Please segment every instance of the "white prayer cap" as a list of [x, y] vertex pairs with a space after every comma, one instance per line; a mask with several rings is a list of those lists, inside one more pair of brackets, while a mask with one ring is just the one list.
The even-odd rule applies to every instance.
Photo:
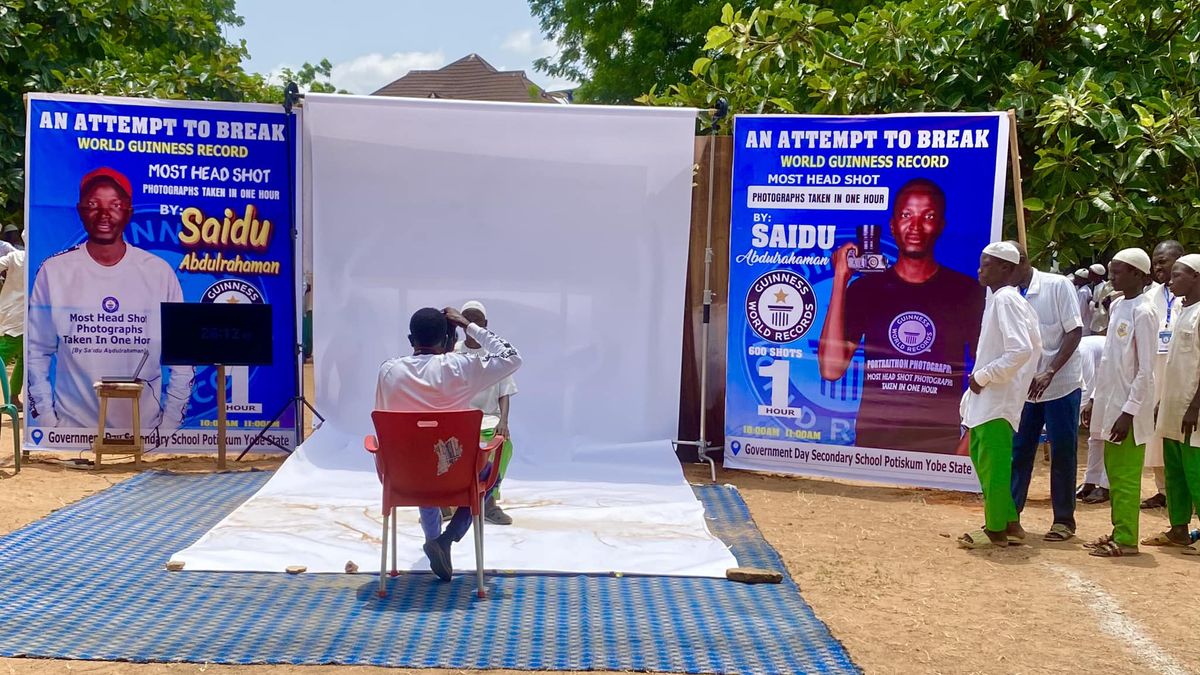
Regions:
[[983, 249], [984, 254], [1009, 262], [1015, 265], [1020, 263], [1020, 252], [1017, 247], [1010, 243], [1006, 242], [993, 242]]
[[461, 307], [460, 312], [465, 312], [472, 309], [481, 312], [486, 318], [487, 314], [485, 307], [481, 302], [472, 300], [467, 302]]
[[1100, 276], [1104, 276], [1107, 270], [1104, 265], [1098, 263], [1091, 265], [1089, 269], [1091, 273]]
[[1200, 254], [1188, 254], [1180, 257], [1176, 262], [1183, 264], [1200, 274]]
[[1117, 253], [1113, 258], [1114, 261], [1119, 261], [1129, 265], [1140, 271], [1144, 274], [1149, 274], [1151, 269], [1151, 260], [1148, 254], [1143, 250], [1136, 248], [1127, 248]]
[[1089, 276], [1089, 271], [1084, 268], [1080, 268], [1074, 272], [1074, 276], [1083, 279], [1087, 279]]

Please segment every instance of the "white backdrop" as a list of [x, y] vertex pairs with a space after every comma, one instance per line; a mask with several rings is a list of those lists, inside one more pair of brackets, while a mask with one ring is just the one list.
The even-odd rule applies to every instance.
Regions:
[[[489, 568], [720, 576], [736, 561], [707, 530], [701, 508], [683, 478], [671, 446], [677, 423], [684, 288], [690, 214], [695, 110], [681, 109], [474, 103], [456, 101], [308, 95], [304, 119], [314, 236], [314, 351], [318, 408], [329, 422], [294, 455], [263, 490], [192, 547], [176, 556], [191, 569], [278, 569], [298, 563], [314, 571], [340, 571], [348, 558], [362, 564], [377, 552], [379, 483], [360, 439], [369, 432], [379, 363], [410, 352], [406, 322], [415, 309], [483, 301], [494, 331], [511, 341], [524, 357], [510, 419], [516, 452], [504, 485], [504, 503], [516, 525], [486, 528]], [[403, 566], [426, 570], [414, 513], [401, 517]], [[470, 543], [455, 548], [455, 567], [472, 566]]]

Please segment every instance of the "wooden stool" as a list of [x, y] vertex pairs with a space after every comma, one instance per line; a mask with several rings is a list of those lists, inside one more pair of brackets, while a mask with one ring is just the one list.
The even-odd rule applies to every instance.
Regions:
[[[144, 384], [140, 382], [129, 382], [111, 383], [95, 382], [94, 386], [99, 402], [99, 423], [98, 434], [92, 446], [95, 457], [94, 468], [99, 469], [102, 463], [102, 456], [106, 454], [111, 455], [134, 456], [134, 468], [140, 468], [144, 446], [140, 433], [140, 398]], [[105, 439], [105, 431], [107, 407], [109, 398], [130, 399], [132, 407], [132, 439]]]

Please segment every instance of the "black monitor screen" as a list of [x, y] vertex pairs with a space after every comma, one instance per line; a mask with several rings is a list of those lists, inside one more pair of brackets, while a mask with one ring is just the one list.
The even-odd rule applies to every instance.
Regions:
[[167, 365], [271, 365], [273, 358], [272, 313], [269, 304], [201, 303], [161, 303], [162, 342], [162, 364]]

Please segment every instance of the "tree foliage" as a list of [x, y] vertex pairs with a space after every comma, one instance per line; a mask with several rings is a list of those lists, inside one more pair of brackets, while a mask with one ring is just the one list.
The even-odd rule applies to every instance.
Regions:
[[1193, 251], [1200, 245], [1200, 116], [1200, 4], [1192, 0], [915, 0], [887, 4], [853, 17], [791, 0], [783, 0], [769, 10], [726, 7], [720, 21], [707, 32], [703, 55], [697, 58], [686, 81], [642, 97], [643, 102], [710, 107], [718, 96], [729, 99], [733, 112], [802, 112], [850, 114], [920, 111], [1016, 110], [1032, 254], [1043, 259], [1056, 249], [1066, 262], [1089, 260], [1099, 252], [1175, 237]]
[[[0, 3], [0, 222], [19, 222], [23, 193], [24, 92], [66, 92], [179, 99], [281, 102], [282, 90], [259, 75], [245, 72], [241, 64], [248, 54], [244, 41], [233, 44], [223, 36], [222, 28], [242, 24], [235, 10], [235, 0], [5, 0]], [[329, 62], [323, 61], [315, 66], [306, 64], [293, 74], [312, 90], [328, 90]]]
[[[536, 68], [553, 76], [583, 83], [575, 93], [575, 100], [602, 103], [630, 103], [653, 85], [664, 87], [686, 77], [694, 61], [701, 53], [707, 30], [720, 20], [722, 6], [729, 0], [657, 0], [651, 3], [640, 0], [530, 0], [531, 12], [539, 19], [543, 34], [561, 47], [557, 56], [538, 59]], [[868, 0], [836, 0], [824, 3], [841, 11], [855, 11], [872, 2]], [[748, 10], [772, 5], [775, 0], [733, 0], [734, 8]]]

